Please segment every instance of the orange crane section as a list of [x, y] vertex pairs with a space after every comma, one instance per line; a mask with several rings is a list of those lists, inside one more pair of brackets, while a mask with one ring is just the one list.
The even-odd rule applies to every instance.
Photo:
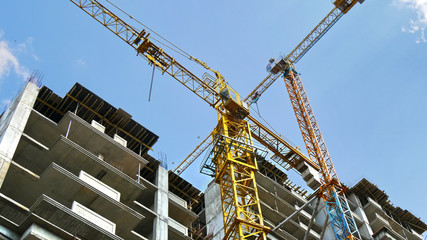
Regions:
[[250, 105], [256, 102], [260, 97], [283, 73], [283, 69], [285, 64], [285, 60], [295, 65], [334, 25], [342, 16], [346, 13], [358, 2], [362, 4], [365, 0], [336, 0], [334, 3], [335, 7], [327, 14], [311, 32], [286, 56], [282, 56], [279, 60], [270, 59], [270, 63], [267, 67], [267, 71], [271, 73], [257, 85], [253, 91], [251, 91], [245, 99], [245, 102]]
[[[324, 199], [326, 208], [335, 236], [337, 240], [347, 240], [360, 239], [360, 235], [349, 206], [345, 195], [346, 189], [339, 180], [329, 153], [325, 143], [299, 75], [294, 68], [294, 63], [298, 61], [306, 52], [325, 32], [320, 31], [313, 40], [307, 42], [307, 38], [303, 40], [291, 54], [278, 60], [271, 60], [267, 66], [267, 70], [272, 76], [283, 75], [286, 86], [300, 130], [310, 158], [318, 163], [320, 176], [321, 185], [319, 195]], [[336, 20], [327, 25], [326, 31], [345, 13], [349, 11], [358, 1], [358, 0], [336, 0], [334, 3], [336, 7], [341, 13], [334, 18]], [[320, 26], [324, 25], [324, 18], [315, 30]], [[265, 91], [266, 87], [261, 85], [260, 91]], [[259, 93], [256, 97], [255, 102], [259, 96]], [[308, 37], [314, 33], [312, 31]], [[331, 13], [336, 11], [332, 9]], [[363, 0], [359, 0], [361, 4]]]

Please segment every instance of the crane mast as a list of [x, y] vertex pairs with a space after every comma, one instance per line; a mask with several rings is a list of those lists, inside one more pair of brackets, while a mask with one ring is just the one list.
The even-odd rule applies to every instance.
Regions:
[[320, 168], [320, 179], [321, 183], [320, 192], [320, 196], [324, 199], [327, 212], [335, 234], [336, 239], [340, 240], [349, 239], [361, 239], [345, 195], [346, 189], [339, 180], [332, 161], [316, 120], [298, 73], [294, 69], [290, 63], [285, 69], [284, 79], [289, 96], [306, 146], [309, 155], [311, 159], [316, 160]]
[[215, 182], [219, 183], [223, 215], [224, 228], [225, 234], [223, 239], [254, 239], [252, 238], [267, 240], [266, 236], [270, 229], [264, 225], [258, 193], [255, 174], [258, 169], [256, 158], [256, 149], [253, 144], [250, 126], [245, 119], [249, 114], [249, 110], [245, 102], [241, 100], [239, 94], [228, 85], [223, 77], [219, 72], [208, 67], [207, 64], [197, 59], [192, 59], [216, 74], [216, 89], [220, 94], [222, 104], [216, 107], [218, 122], [216, 127], [211, 134], [212, 138], [213, 147], [204, 166], [207, 172], [214, 170], [212, 174], [215, 178]]
[[[215, 170], [215, 180], [220, 186], [221, 197], [225, 235], [223, 239], [251, 239], [254, 237], [265, 240], [268, 232], [270, 228], [264, 226], [255, 175], [258, 168], [255, 156], [256, 150], [253, 146], [252, 138], [249, 124], [240, 116], [217, 110], [218, 118], [218, 124], [212, 133], [212, 139], [214, 144], [211, 152], [210, 162], [213, 163]], [[224, 85], [221, 91], [225, 104], [229, 101], [227, 94], [231, 97], [231, 89]]]

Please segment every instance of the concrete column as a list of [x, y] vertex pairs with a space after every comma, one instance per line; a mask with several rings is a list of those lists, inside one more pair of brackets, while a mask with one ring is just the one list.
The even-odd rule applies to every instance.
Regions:
[[168, 174], [167, 170], [159, 166], [157, 170], [155, 183], [158, 188], [157, 192], [155, 194], [155, 198], [154, 209], [158, 216], [154, 219], [153, 234], [153, 239], [160, 240], [168, 240], [168, 203], [169, 205], [168, 198]]
[[325, 227], [324, 224], [326, 224], [323, 240], [335, 239], [335, 237], [333, 229], [331, 224], [329, 220], [329, 217], [326, 210], [324, 201], [321, 201], [319, 205], [322, 209], [317, 215], [315, 218], [315, 222], [316, 222], [323, 227]]
[[213, 240], [219, 240], [223, 239], [224, 235], [224, 231], [223, 216], [219, 184], [215, 183], [216, 182], [211, 182], [208, 186], [205, 192], [206, 220], [207, 224], [207, 235], [213, 234]]
[[28, 119], [33, 107], [37, 97], [39, 89], [35, 84], [31, 83], [27, 83], [25, 87], [17, 97], [12, 103], [10, 107], [5, 111], [0, 121], [0, 189], [3, 182], [22, 134], [27, 123]]
[[369, 221], [364, 211], [359, 199], [355, 194], [351, 194], [348, 199], [350, 201], [351, 201], [357, 205], [357, 207], [354, 212], [362, 219], [363, 223], [358, 229], [360, 234], [363, 236], [370, 237], [373, 235], [373, 231], [371, 227], [370, 226]]

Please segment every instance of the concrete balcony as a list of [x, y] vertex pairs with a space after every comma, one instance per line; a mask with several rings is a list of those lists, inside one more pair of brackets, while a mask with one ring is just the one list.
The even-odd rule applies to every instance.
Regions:
[[87, 239], [124, 239], [120, 237], [109, 232], [95, 224], [87, 220], [63, 205], [50, 198], [43, 194], [33, 205], [30, 209], [30, 212], [35, 214], [39, 216], [53, 224], [71, 233], [78, 233], [78, 235], [86, 238]]
[[[296, 216], [289, 220], [278, 229], [274, 232], [285, 239], [303, 239], [306, 232], [308, 228], [307, 229], [308, 221], [306, 226], [306, 224], [300, 220], [302, 220], [301, 214], [300, 216], [296, 215]], [[261, 200], [261, 208], [263, 215], [264, 219], [268, 227], [274, 227], [278, 225], [282, 221], [288, 217], [281, 212], [274, 209], [268, 204]], [[309, 234], [309, 239], [314, 239], [318, 240], [320, 236], [321, 227], [315, 222], [313, 222], [312, 227]]]
[[189, 209], [187, 207], [187, 202], [174, 194], [170, 192], [168, 194], [169, 199], [169, 203], [168, 208], [169, 212], [168, 214], [173, 220], [186, 228], [190, 226], [198, 217], [198, 216]]
[[116, 224], [93, 211], [81, 204], [75, 201], [72, 204], [71, 210], [87, 220], [91, 222], [109, 232], [113, 234], [115, 234], [116, 230]]
[[89, 208], [96, 213], [117, 225], [116, 234], [126, 239], [138, 239], [130, 232], [144, 219], [143, 215], [124, 204], [117, 201], [56, 164], [52, 163], [40, 176], [32, 172], [13, 162], [5, 179], [4, 185], [1, 189], [1, 193], [25, 207], [26, 206], [32, 206], [42, 195], [53, 199], [64, 207], [71, 209], [74, 200]]
[[[0, 220], [1, 224], [18, 234], [28, 239], [32, 239], [30, 230], [32, 225], [35, 224], [45, 229], [49, 229], [50, 233], [63, 239], [71, 239], [74, 235], [87, 239], [106, 239], [122, 240], [122, 238], [109, 232], [76, 214], [67, 207], [50, 198], [45, 195], [41, 195], [30, 208], [26, 208], [10, 198], [0, 193]], [[4, 221], [4, 219], [9, 219], [9, 221]]]
[[169, 217], [168, 224], [169, 226], [174, 228], [178, 231], [185, 235], [188, 235], [188, 228], [187, 228], [178, 222], [173, 219]]
[[374, 214], [374, 213], [379, 212], [383, 212], [383, 210], [381, 206], [376, 202], [370, 198], [366, 198], [368, 199], [368, 203], [366, 203], [363, 207], [364, 211], [368, 218]]
[[424, 238], [415, 232], [409, 230], [396, 221], [388, 215], [384, 211], [380, 205], [372, 199], [368, 198], [368, 203], [364, 206], [364, 210], [369, 220], [371, 228], [375, 232], [379, 231], [382, 227], [386, 227], [388, 230], [388, 234], [392, 234], [393, 238], [400, 239], [402, 238], [412, 240], [421, 240]]
[[[271, 195], [277, 196], [277, 198], [279, 198], [291, 205], [295, 205], [296, 203], [299, 205], [303, 205], [306, 201], [303, 197], [296, 193], [292, 191], [287, 189], [283, 186], [274, 181], [267, 177], [257, 172], [256, 177], [257, 181], [257, 185], [263, 188], [265, 192], [269, 193]], [[264, 194], [259, 193], [260, 198], [263, 198]]]
[[63, 239], [59, 237], [47, 230], [41, 227], [36, 224], [32, 224], [19, 239], [22, 240], [42, 240], [46, 239], [53, 240], [60, 240]]
[[100, 191], [113, 199], [117, 201], [120, 201], [120, 192], [119, 192], [107, 185], [103, 183], [99, 180], [87, 173], [81, 170], [78, 177], [83, 181]]
[[[295, 212], [300, 207], [297, 205], [292, 205], [278, 196], [268, 191], [259, 185], [258, 184], [258, 188], [260, 199], [264, 204], [270, 206], [264, 213], [264, 209], [262, 209], [263, 213], [263, 216], [269, 219], [276, 224], [287, 218], [282, 216], [288, 216]], [[311, 214], [313, 210], [310, 206], [306, 206], [305, 210], [301, 210], [299, 214], [295, 215], [293, 220], [301, 223], [307, 227], [311, 218]], [[319, 233], [322, 228], [317, 222], [313, 222], [312, 227], [312, 231]], [[289, 194], [293, 194], [290, 191]], [[304, 205], [301, 202], [300, 205]], [[276, 214], [278, 213], [283, 215]]]
[[376, 240], [402, 240], [406, 239], [397, 234], [392, 230], [386, 227], [383, 227], [377, 231], [373, 234], [373, 239]]
[[373, 232], [375, 232], [379, 230], [384, 227], [388, 227], [391, 228], [390, 224], [389, 223], [386, 218], [385, 218], [379, 214], [378, 213], [374, 213], [374, 215], [370, 217], [370, 225], [372, 229]]
[[387, 218], [389, 223], [391, 227], [390, 231], [396, 235], [404, 237], [404, 239], [413, 240], [422, 240], [423, 238], [423, 236], [411, 230], [409, 230], [403, 226], [402, 225], [402, 224], [398, 222], [394, 219], [389, 216], [390, 215], [385, 214], [385, 218]]
[[169, 192], [168, 195], [169, 199], [171, 200], [178, 205], [184, 208], [187, 208], [187, 202], [181, 198], [171, 192]]
[[64, 136], [58, 136], [55, 143], [49, 148], [43, 145], [27, 135], [24, 135], [18, 145], [14, 158], [15, 162], [37, 175], [41, 174], [54, 162], [66, 169], [75, 175], [79, 175], [80, 171], [82, 170], [99, 180], [108, 186], [120, 192], [122, 202], [129, 205], [141, 195], [146, 188], [142, 185], [110, 164], [104, 161]]
[[27, 125], [24, 132], [26, 134], [41, 144], [49, 148], [56, 143], [57, 139], [60, 135], [64, 135], [69, 139], [98, 157], [103, 156], [100, 158], [129, 176], [135, 176], [138, 170], [139, 162], [143, 166], [148, 163], [145, 159], [123, 145], [123, 142], [114, 139], [99, 130], [99, 127], [93, 126], [71, 112], [67, 112], [57, 124], [38, 112], [33, 110], [30, 115]]
[[168, 221], [168, 239], [191, 239], [188, 235], [188, 230], [187, 228], [171, 218], [169, 218]]

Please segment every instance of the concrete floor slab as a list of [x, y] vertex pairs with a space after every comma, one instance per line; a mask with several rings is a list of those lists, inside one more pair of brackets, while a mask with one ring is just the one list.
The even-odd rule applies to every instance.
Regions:
[[168, 239], [181, 240], [179, 239], [190, 240], [192, 239], [190, 237], [183, 234], [179, 231], [170, 226], [168, 226]]
[[18, 146], [18, 154], [15, 155], [14, 161], [20, 165], [39, 175], [53, 162], [54, 162], [76, 175], [82, 170], [90, 174], [109, 186], [115, 189], [121, 193], [121, 201], [126, 204], [130, 204], [141, 195], [142, 195], [145, 188], [142, 183], [138, 183], [132, 178], [111, 165], [91, 153], [70, 140], [62, 136], [60, 136], [54, 145], [47, 151], [40, 148], [28, 138], [22, 138]]
[[287, 189], [283, 186], [273, 181], [269, 178], [262, 174], [258, 173], [256, 174], [257, 184], [260, 186], [264, 188], [269, 192], [277, 194], [281, 199], [285, 200], [289, 203], [295, 204], [293, 203], [297, 202], [302, 203], [301, 205], [305, 203], [306, 201], [303, 197], [292, 191]]
[[142, 204], [148, 208], [150, 208], [152, 211], [154, 208], [154, 198], [155, 194], [158, 189], [158, 187], [144, 178], [142, 177], [140, 177], [140, 182], [145, 188], [144, 192], [137, 198], [137, 201]]
[[16, 183], [15, 185], [9, 184], [5, 187], [1, 189], [1, 192], [20, 202], [26, 206], [30, 206], [39, 198], [41, 194], [45, 194], [59, 200], [64, 205], [70, 208], [73, 200], [83, 204], [102, 216], [112, 221], [117, 224], [117, 234], [126, 238], [136, 237], [134, 235], [130, 235], [132, 230], [145, 217], [126, 205], [111, 198], [66, 170], [53, 163], [37, 178], [28, 174], [22, 169], [16, 166], [12, 167], [7, 176], [7, 181]]
[[32, 137], [43, 144], [49, 147], [54, 144], [56, 140], [61, 134], [61, 132], [56, 123], [46, 117], [37, 111], [32, 109], [29, 119], [25, 128], [24, 133]]
[[154, 219], [159, 216], [156, 213], [145, 206], [135, 201], [133, 206], [131, 207], [134, 209], [138, 212], [142, 214], [145, 218], [140, 221], [140, 222], [134, 229], [135, 232], [140, 235], [147, 236], [154, 231], [153, 230]]
[[123, 239], [116, 235], [110, 233], [87, 220], [83, 218], [66, 207], [52, 199], [44, 195], [42, 195], [35, 203], [31, 208], [30, 211], [35, 214], [63, 229], [71, 233], [75, 233], [87, 239], [109, 240], [110, 239], [119, 240]]
[[61, 131], [66, 133], [68, 129], [71, 120], [71, 124], [67, 138], [88, 150], [104, 156], [104, 160], [108, 162], [125, 173], [130, 176], [136, 176], [139, 162], [144, 166], [149, 162], [145, 159], [126, 147], [122, 145], [109, 136], [96, 129], [92, 125], [70, 112], [67, 112], [63, 117], [58, 124], [58, 126]]
[[171, 199], [169, 199], [169, 216], [173, 218], [176, 221], [188, 228], [198, 217], [197, 215], [188, 209], [182, 206]]

